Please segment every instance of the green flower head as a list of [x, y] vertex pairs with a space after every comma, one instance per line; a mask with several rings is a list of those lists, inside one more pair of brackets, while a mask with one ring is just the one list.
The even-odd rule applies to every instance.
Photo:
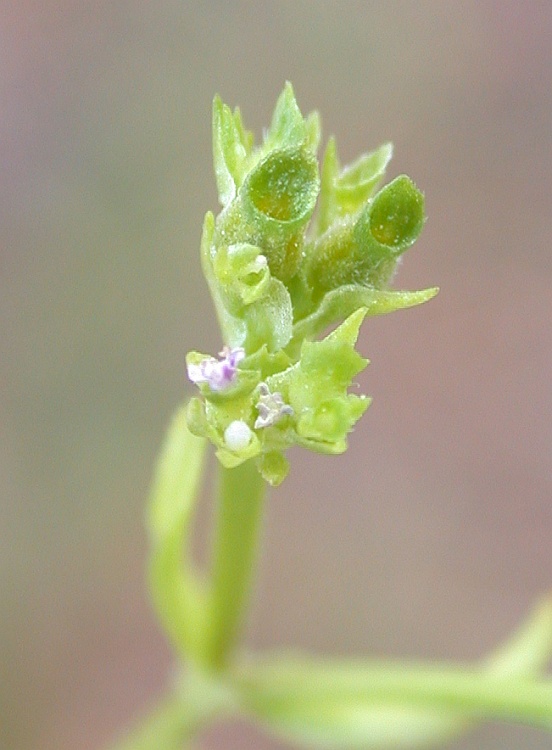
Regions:
[[[214, 165], [221, 210], [218, 216], [206, 214], [201, 247], [202, 265], [217, 312], [225, 347], [218, 358], [192, 351], [187, 357], [188, 376], [199, 388], [200, 396], [192, 399], [188, 408], [188, 425], [195, 434], [208, 437], [216, 447], [219, 460], [228, 468], [254, 457], [265, 480], [276, 486], [289, 471], [284, 451], [297, 444], [318, 452], [337, 454], [347, 450], [347, 436], [370, 402], [367, 397], [348, 393], [354, 379], [368, 363], [354, 349], [363, 318], [418, 304], [433, 297], [437, 289], [414, 292], [392, 291], [388, 287], [402, 253], [416, 241], [424, 222], [424, 196], [407, 176], [400, 176], [376, 192], [393, 151], [389, 143], [341, 168], [333, 138], [328, 142], [320, 176], [317, 155], [321, 126], [316, 112], [304, 118], [298, 107], [291, 84], [287, 83], [277, 102], [270, 126], [261, 145], [254, 146], [253, 136], [244, 126], [239, 109], [231, 110], [216, 96], [213, 106], [213, 139]], [[319, 339], [330, 326], [338, 324], [331, 333]]]

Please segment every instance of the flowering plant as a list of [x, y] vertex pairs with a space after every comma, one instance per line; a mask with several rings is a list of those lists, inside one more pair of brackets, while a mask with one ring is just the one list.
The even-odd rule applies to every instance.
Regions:
[[[266, 485], [279, 486], [290, 470], [285, 451], [295, 445], [330, 455], [346, 451], [348, 435], [371, 401], [366, 396], [349, 393], [353, 380], [368, 362], [354, 348], [364, 318], [423, 303], [435, 295], [436, 288], [410, 292], [389, 289], [401, 254], [417, 240], [425, 220], [423, 195], [408, 177], [400, 176], [378, 190], [393, 149], [386, 144], [342, 168], [333, 139], [328, 142], [319, 176], [317, 153], [320, 137], [319, 115], [302, 116], [289, 83], [284, 86], [262, 144], [254, 147], [252, 134], [245, 129], [240, 113], [215, 98], [213, 110], [214, 164], [222, 212], [205, 216], [201, 246], [201, 263], [216, 308], [224, 346], [218, 357], [191, 351], [187, 357], [187, 373], [198, 392], [177, 414], [169, 430], [156, 472], [148, 518], [151, 553], [149, 576], [153, 604], [176, 653], [179, 667], [169, 696], [118, 750], [176, 750], [216, 717], [244, 716], [292, 744], [324, 748], [417, 748], [444, 741], [485, 718], [532, 723], [552, 731], [552, 683], [539, 675], [552, 653], [552, 601], [544, 601], [516, 636], [480, 665], [466, 666], [327, 660], [296, 654], [257, 655], [237, 649], [251, 584]], [[215, 445], [220, 477], [211, 570], [208, 577], [197, 570], [188, 552], [191, 521], [204, 466], [206, 443]]]

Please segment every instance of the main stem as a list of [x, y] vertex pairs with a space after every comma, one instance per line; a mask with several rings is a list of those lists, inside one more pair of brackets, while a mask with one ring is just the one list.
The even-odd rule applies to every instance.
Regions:
[[220, 468], [220, 475], [215, 527], [211, 583], [211, 596], [209, 616], [209, 635], [206, 657], [208, 665], [215, 670], [221, 669], [225, 664], [238, 637], [248, 602], [259, 545], [259, 534], [262, 524], [265, 484], [253, 461], [250, 460], [233, 469]]

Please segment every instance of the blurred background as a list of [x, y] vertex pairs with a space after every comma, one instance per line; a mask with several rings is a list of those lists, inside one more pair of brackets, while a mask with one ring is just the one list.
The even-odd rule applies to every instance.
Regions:
[[[214, 93], [239, 106], [258, 139], [286, 78], [293, 82], [302, 111], [321, 110], [325, 137], [335, 133], [344, 163], [389, 139], [396, 145], [389, 177], [408, 172], [426, 193], [428, 221], [419, 243], [407, 254], [395, 284], [402, 289], [440, 285], [440, 296], [423, 307], [366, 322], [359, 349], [373, 361], [360, 382], [375, 402], [352, 436], [346, 456], [330, 458], [295, 452], [289, 479], [271, 498], [266, 525], [266, 545], [248, 640], [258, 648], [285, 645], [333, 653], [476, 659], [518, 626], [535, 599], [552, 588], [552, 334], [551, 193], [552, 185], [552, 3], [540, 1], [238, 2], [24, 0], [3, 3], [0, 12], [0, 343], [0, 747], [10, 750], [98, 750], [156, 698], [165, 686], [172, 658], [152, 616], [145, 592], [143, 510], [154, 459], [171, 412], [190, 391], [183, 362], [188, 348], [217, 352], [221, 344], [198, 258], [203, 213], [218, 208], [211, 163], [210, 107]], [[456, 750], [545, 750], [551, 738], [535, 730], [488, 725], [451, 745]], [[203, 736], [202, 748], [283, 748], [245, 725], [219, 726]]]

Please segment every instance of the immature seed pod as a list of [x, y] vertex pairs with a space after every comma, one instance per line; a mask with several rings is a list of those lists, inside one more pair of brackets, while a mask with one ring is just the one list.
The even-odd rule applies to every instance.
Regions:
[[382, 248], [381, 253], [397, 257], [414, 243], [421, 231], [425, 220], [423, 195], [408, 176], [401, 175], [383, 188], [375, 197], [373, 201], [361, 214], [355, 226], [355, 239], [359, 245], [364, 244]]
[[419, 237], [424, 221], [424, 202], [423, 195], [409, 178], [403, 175], [398, 177], [377, 193], [356, 219], [336, 223], [316, 242], [305, 264], [305, 276], [316, 300], [329, 291], [345, 285], [354, 284], [382, 288], [387, 284], [395, 268], [398, 257]]
[[299, 147], [273, 151], [259, 163], [248, 176], [239, 192], [238, 201], [242, 208], [244, 217], [253, 232], [255, 243], [262, 247], [267, 258], [271, 274], [285, 282], [297, 272], [301, 259], [304, 230], [314, 210], [319, 190], [319, 177], [316, 157], [310, 150]]

